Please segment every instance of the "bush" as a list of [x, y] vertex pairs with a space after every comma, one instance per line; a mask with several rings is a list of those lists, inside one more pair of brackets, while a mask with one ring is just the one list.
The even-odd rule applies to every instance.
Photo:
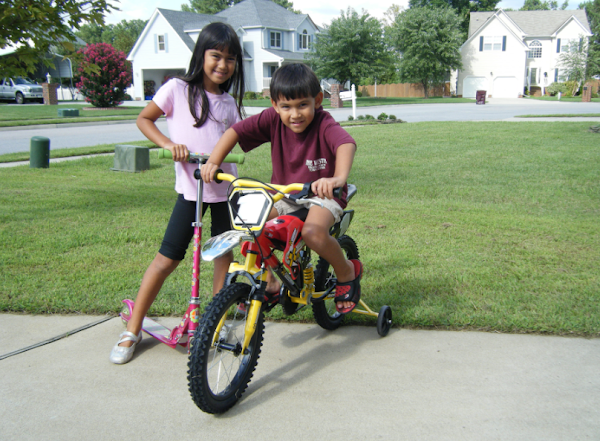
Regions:
[[357, 118], [357, 120], [365, 120], [365, 116], [363, 115], [359, 115]]
[[551, 83], [546, 89], [547, 92], [552, 96], [553, 96], [559, 93], [559, 92], [564, 95], [567, 91], [567, 88], [565, 84], [566, 83], [556, 82]]
[[363, 95], [361, 91], [356, 90], [355, 93], [356, 97], [359, 98], [363, 96], [361, 95]]
[[355, 118], [351, 115], [348, 116], [348, 121], [353, 121], [354, 119]]
[[257, 96], [256, 92], [248, 91], [244, 93], [244, 99], [247, 100], [249, 99], [252, 100], [257, 98]]
[[389, 115], [389, 116], [388, 118], [393, 121], [394, 121], [398, 118], [394, 115]]
[[375, 119], [374, 116], [367, 114], [365, 117], [366, 120], [373, 120]]
[[388, 115], [386, 113], [382, 113], [378, 115], [377, 119], [381, 121], [386, 121], [384, 120], [388, 119]]
[[576, 81], [566, 81], [564, 84], [567, 90], [566, 91], [564, 95], [567, 97], [571, 97], [576, 95], [579, 85], [580, 84]]
[[80, 79], [76, 86], [85, 98], [85, 101], [96, 107], [115, 107], [122, 103], [125, 98], [125, 90], [132, 82], [132, 72], [131, 63], [127, 61], [124, 52], [115, 50], [110, 44], [104, 43], [88, 45], [79, 51], [84, 57], [78, 68]]

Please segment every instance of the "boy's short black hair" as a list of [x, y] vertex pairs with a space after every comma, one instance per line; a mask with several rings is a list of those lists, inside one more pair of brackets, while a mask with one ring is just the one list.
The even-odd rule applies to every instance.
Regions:
[[283, 97], [288, 100], [310, 97], [315, 98], [321, 91], [320, 83], [314, 72], [305, 64], [297, 63], [283, 66], [275, 71], [271, 80], [270, 89], [271, 99], [276, 102]]

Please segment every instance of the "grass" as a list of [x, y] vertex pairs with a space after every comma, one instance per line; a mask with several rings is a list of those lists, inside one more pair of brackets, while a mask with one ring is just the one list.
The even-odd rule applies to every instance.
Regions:
[[[113, 109], [103, 110], [96, 109], [92, 110], [83, 110], [83, 108], [91, 108], [89, 104], [74, 103], [59, 106], [31, 105], [0, 104], [0, 127], [12, 127], [45, 124], [59, 124], [123, 120], [135, 120], [144, 107], [118, 107]], [[376, 98], [366, 97], [357, 99], [357, 107], [364, 107], [388, 105], [417, 104], [455, 103], [473, 103], [473, 99], [433, 97], [427, 100], [420, 98]], [[73, 108], [80, 109], [80, 117], [57, 117], [59, 108]], [[256, 100], [245, 100], [244, 105], [248, 107], [270, 107], [272, 102], [268, 99], [258, 99]], [[324, 108], [331, 108], [330, 100], [326, 99], [323, 104]], [[346, 107], [351, 106], [350, 102], [345, 102]]]
[[[435, 122], [347, 128], [359, 145], [350, 181], [358, 185], [359, 192], [350, 205], [357, 212], [349, 232], [358, 244], [365, 267], [362, 290], [365, 301], [376, 310], [383, 304], [392, 306], [395, 324], [410, 327], [484, 330], [600, 336], [600, 223], [600, 160], [598, 134], [588, 132], [589, 123], [486, 123]], [[0, 311], [39, 313], [117, 313], [122, 298], [134, 298], [142, 276], [159, 245], [174, 201], [172, 164], [152, 157], [150, 171], [136, 174], [112, 172], [112, 156], [52, 164], [49, 169], [30, 169], [25, 166], [0, 169], [4, 189], [0, 197], [0, 281]], [[190, 263], [189, 257], [168, 280], [149, 314], [180, 316], [189, 298]], [[261, 148], [249, 153], [240, 174], [269, 179], [269, 148]], [[209, 300], [212, 267], [203, 262], [200, 286], [204, 304]], [[348, 322], [373, 324], [373, 319], [351, 314]], [[311, 320], [309, 308], [290, 320]]]
[[552, 117], [568, 118], [577, 117], [600, 117], [600, 113], [594, 113], [590, 114], [558, 114], [536, 115], [526, 115], [514, 116], [517, 118], [531, 118]]
[[[126, 120], [134, 120], [143, 108], [141, 107], [122, 107], [106, 110], [82, 110], [91, 106], [78, 103], [70, 103], [66, 107], [65, 105], [57, 106], [33, 105], [0, 105], [0, 127], [6, 127], [23, 126], [43, 124], [59, 124], [103, 121]], [[67, 108], [80, 109], [80, 117], [58, 117], [58, 109], [64, 109]]]
[[[557, 95], [555, 96], [544, 96], [536, 97], [528, 96], [527, 99], [532, 99], [546, 101], [553, 101], [574, 102], [582, 102], [582, 98], [581, 96], [569, 97], [561, 96], [560, 100], [559, 100]], [[593, 98], [592, 97], [591, 102], [600, 102], [600, 98]]]

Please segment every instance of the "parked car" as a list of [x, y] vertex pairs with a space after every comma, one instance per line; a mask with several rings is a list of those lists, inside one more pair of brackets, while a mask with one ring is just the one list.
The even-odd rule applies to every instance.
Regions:
[[0, 99], [5, 100], [15, 100], [17, 104], [23, 104], [27, 100], [37, 100], [43, 102], [43, 95], [42, 86], [26, 78], [19, 77], [14, 79], [10, 78], [3, 78], [0, 82]]

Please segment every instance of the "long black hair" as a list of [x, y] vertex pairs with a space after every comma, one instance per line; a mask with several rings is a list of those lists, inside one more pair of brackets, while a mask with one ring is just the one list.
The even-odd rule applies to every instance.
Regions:
[[[242, 119], [244, 112], [242, 102], [244, 94], [243, 51], [236, 33], [230, 25], [220, 22], [214, 22], [203, 28], [197, 40], [187, 73], [179, 78], [186, 82], [188, 86], [188, 100], [190, 111], [196, 122], [193, 127], [201, 127], [209, 116], [212, 120], [210, 112], [208, 98], [204, 89], [204, 55], [207, 50], [214, 49], [221, 51], [227, 49], [230, 54], [236, 56], [236, 63], [233, 75], [226, 81], [219, 85], [219, 89], [225, 92], [229, 92], [236, 100], [238, 113]], [[197, 101], [201, 102], [201, 115], [197, 114]]]

